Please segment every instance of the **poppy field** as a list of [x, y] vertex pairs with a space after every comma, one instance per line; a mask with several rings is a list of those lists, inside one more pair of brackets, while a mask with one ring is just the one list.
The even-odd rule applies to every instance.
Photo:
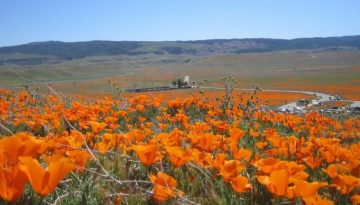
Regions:
[[132, 96], [115, 95], [102, 98], [76, 97], [62, 96], [54, 91], [51, 95], [30, 91], [0, 90], [0, 203], [35, 204], [304, 204], [308, 205], [323, 204], [360, 204], [360, 123], [359, 116], [344, 116], [328, 117], [315, 112], [299, 115], [259, 111], [251, 96], [244, 101], [237, 101], [236, 96], [225, 95], [218, 101], [210, 101], [200, 96], [179, 97], [172, 99], [165, 99], [160, 96], [149, 96], [140, 94]]
[[[210, 102], [216, 102], [221, 101], [224, 94], [224, 90], [200, 89], [186, 89], [182, 90], [161, 91], [153, 92], [147, 92], [141, 93], [151, 98], [155, 96], [163, 96], [163, 100], [166, 101], [170, 100], [175, 99], [179, 96], [182, 96], [184, 98], [192, 97], [202, 99], [206, 99]], [[279, 106], [287, 103], [296, 101], [300, 99], [313, 99], [315, 96], [298, 93], [275, 92], [271, 92], [261, 91], [254, 96], [252, 100], [255, 104], [267, 106]], [[232, 94], [234, 97], [233, 103], [237, 104], [241, 104], [245, 103], [252, 97], [253, 91], [249, 91], [233, 90]], [[139, 94], [136, 93], [128, 93], [124, 95], [131, 98]], [[101, 97], [99, 96], [93, 96], [96, 97]]]

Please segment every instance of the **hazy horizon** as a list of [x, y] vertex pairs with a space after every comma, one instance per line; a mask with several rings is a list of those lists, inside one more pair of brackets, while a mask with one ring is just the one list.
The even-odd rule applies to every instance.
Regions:
[[130, 41], [139, 42], [164, 42], [183, 41], [193, 41], [212, 40], [229, 40], [240, 39], [238, 40], [247, 39], [271, 39], [284, 40], [288, 40], [312, 38], [325, 38], [340, 37], [355, 36], [359, 36], [360, 34], [353, 34], [355, 35], [351, 35], [331, 36], [318, 36], [308, 37], [288, 38], [279, 38], [261, 37], [257, 37], [251, 38], [253, 37], [245, 38], [222, 38], [224, 39], [219, 38], [211, 39], [199, 39], [179, 40], [146, 40], [148, 41], [142, 40], [118, 40], [98, 39], [83, 40], [75, 41], [70, 41], [52, 40], [36, 41], [23, 43], [19, 44], [9, 45], [4, 46], [0, 46], [1, 47], [8, 47], [22, 45], [34, 43], [51, 42], [58, 42], [67, 43], [82, 42], [101, 41], [112, 41], [116, 42], [127, 41], [132, 42]]

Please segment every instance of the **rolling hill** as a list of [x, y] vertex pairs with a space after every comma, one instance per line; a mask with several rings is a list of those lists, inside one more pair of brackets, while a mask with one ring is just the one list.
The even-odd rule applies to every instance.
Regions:
[[317, 49], [324, 50], [360, 50], [360, 35], [355, 36], [332, 37], [320, 38], [301, 38], [288, 40], [282, 39], [257, 38], [241, 39], [221, 39], [207, 40], [185, 41], [160, 41], [156, 42], [144, 41], [98, 41], [68, 42], [54, 41], [38, 42], [21, 45], [4, 47], [0, 47], [0, 65], [12, 64], [19, 65], [27, 65], [50, 64], [93, 56], [127, 55], [132, 56], [151, 54], [156, 55], [191, 55], [200, 56], [224, 54], [232, 54], [260, 52], [268, 52], [286, 50]]

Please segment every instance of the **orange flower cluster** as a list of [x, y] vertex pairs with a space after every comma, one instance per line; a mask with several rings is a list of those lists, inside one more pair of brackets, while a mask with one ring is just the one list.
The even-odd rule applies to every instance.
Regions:
[[[206, 90], [202, 89], [187, 89], [183, 90], [179, 89], [181, 90], [160, 91], [144, 93], [144, 95], [149, 96], [154, 96], [160, 95], [164, 96], [164, 100], [171, 100], [181, 96], [184, 98], [193, 97], [206, 99], [211, 102], [215, 102], [221, 99], [222, 96], [224, 96], [224, 90], [216, 90], [210, 89]], [[276, 92], [262, 91], [257, 94], [255, 100], [259, 101], [260, 103], [269, 105], [274, 106], [279, 106], [287, 102], [291, 102], [296, 101], [303, 98], [308, 99], [314, 98], [312, 96], [299, 93], [292, 93]], [[233, 98], [236, 103], [245, 103], [251, 96], [251, 92], [238, 90], [233, 90]], [[128, 97], [136, 97], [137, 94], [130, 93], [125, 95]], [[218, 85], [220, 87], [224, 85]], [[352, 97], [348, 99], [353, 99]]]
[[340, 121], [313, 112], [304, 116], [291, 115], [268, 112], [256, 112], [250, 117], [244, 117], [244, 112], [235, 106], [230, 109], [223, 109], [214, 104], [202, 101], [194, 97], [164, 101], [159, 98], [150, 98], [144, 95], [140, 95], [119, 101], [111, 98], [96, 100], [78, 99], [71, 102], [65, 102], [55, 96], [47, 96], [40, 99], [26, 92], [17, 93], [8, 91], [1, 91], [0, 104], [0, 123], [16, 133], [12, 136], [1, 128], [2, 137], [0, 141], [0, 195], [3, 200], [16, 201], [21, 197], [26, 183], [30, 183], [32, 188], [38, 195], [43, 196], [50, 194], [64, 177], [73, 170], [81, 174], [81, 170], [88, 165], [88, 161], [93, 160], [90, 153], [85, 148], [91, 149], [98, 156], [105, 156], [111, 152], [120, 153], [138, 159], [131, 162], [140, 167], [139, 162], [150, 170], [161, 170], [156, 175], [148, 173], [152, 186], [152, 199], [161, 203], [171, 198], [181, 198], [190, 193], [184, 193], [176, 189], [183, 179], [172, 177], [176, 168], [188, 169], [189, 165], [205, 171], [216, 180], [220, 180], [233, 192], [244, 196], [263, 197], [272, 196], [267, 200], [282, 200], [293, 202], [300, 200], [306, 204], [334, 204], [340, 200], [355, 204], [360, 204], [360, 122], [358, 118], [350, 118]]
[[[53, 192], [53, 191], [60, 181], [70, 172], [81, 168], [78, 164], [79, 162], [85, 166], [84, 160], [90, 159], [85, 152], [73, 150], [66, 150], [67, 153], [57, 147], [56, 143], [53, 139], [43, 138], [36, 138], [28, 133], [20, 132], [10, 137], [4, 137], [0, 139], [0, 196], [5, 200], [14, 202], [20, 198], [24, 190], [26, 183], [29, 182], [36, 193], [41, 196], [45, 196]], [[44, 169], [39, 162], [38, 159], [49, 165]]]
[[151, 182], [154, 184], [153, 197], [156, 201], [162, 202], [167, 200], [170, 198], [176, 196], [180, 196], [184, 194], [180, 191], [178, 191], [175, 189], [177, 185], [177, 180], [172, 177], [164, 173], [160, 172], [156, 174], [158, 175], [157, 176], [151, 175], [149, 177]]

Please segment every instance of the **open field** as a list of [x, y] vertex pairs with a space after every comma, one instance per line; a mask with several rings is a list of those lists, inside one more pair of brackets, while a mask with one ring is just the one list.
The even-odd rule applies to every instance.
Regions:
[[[161, 86], [170, 85], [173, 80], [189, 75], [192, 82], [197, 83], [201, 82], [208, 86], [223, 86], [221, 80], [224, 75], [232, 75], [237, 81], [234, 87], [249, 88], [258, 84], [261, 88], [268, 89], [303, 90], [325, 92], [333, 95], [337, 94], [346, 99], [360, 100], [360, 51], [306, 51], [282, 52], [211, 56], [192, 56], [182, 55], [176, 56], [172, 55], [162, 56], [153, 55], [135, 56], [101, 56], [84, 58], [57, 64], [49, 64], [33, 66], [0, 66], [0, 86], [5, 87], [28, 85], [38, 86], [49, 81], [56, 90], [65, 94], [81, 94], [88, 95], [111, 94], [116, 87], [125, 88]], [[191, 60], [185, 63], [187, 59]]]
[[[198, 89], [186, 89], [184, 90], [177, 90], [156, 92], [140, 93], [129, 94], [125, 94], [126, 97], [135, 97], [139, 95], [145, 95], [151, 97], [162, 97], [162, 99], [166, 101], [175, 99], [181, 97], [181, 98], [188, 97], [193, 97], [211, 102], [216, 102], [220, 103], [223, 98], [225, 94], [225, 90], [220, 90]], [[257, 93], [254, 99], [258, 105], [280, 106], [280, 105], [299, 100], [300, 99], [313, 99], [314, 96], [296, 93], [292, 93], [270, 92], [262, 91]], [[236, 90], [232, 92], [232, 99], [235, 104], [246, 103], [253, 93], [249, 91], [238, 91]]]

